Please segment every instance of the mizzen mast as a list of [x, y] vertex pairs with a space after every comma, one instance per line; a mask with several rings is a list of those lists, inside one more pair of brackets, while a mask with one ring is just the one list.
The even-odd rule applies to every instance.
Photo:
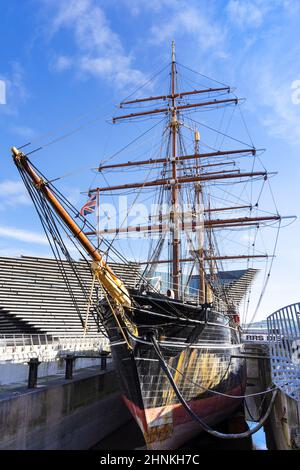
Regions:
[[[195, 199], [196, 204], [195, 209], [198, 220], [199, 227], [197, 233], [198, 257], [199, 279], [199, 303], [206, 303], [206, 281], [204, 259], [204, 224], [201, 224], [201, 218], [204, 214], [203, 200], [202, 187], [200, 183], [195, 183]], [[198, 130], [196, 130], [194, 135], [195, 141], [195, 155], [199, 154], [199, 147], [200, 135]], [[199, 164], [199, 160], [195, 159], [196, 165], [195, 169], [198, 176], [201, 172], [201, 168]]]

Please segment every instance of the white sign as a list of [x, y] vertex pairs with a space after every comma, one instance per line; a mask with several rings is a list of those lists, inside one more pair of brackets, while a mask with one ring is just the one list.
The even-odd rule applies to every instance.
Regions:
[[267, 333], [245, 333], [247, 334], [242, 334], [242, 340], [245, 342], [253, 342], [266, 343], [271, 340], [276, 340], [276, 336], [265, 334]]

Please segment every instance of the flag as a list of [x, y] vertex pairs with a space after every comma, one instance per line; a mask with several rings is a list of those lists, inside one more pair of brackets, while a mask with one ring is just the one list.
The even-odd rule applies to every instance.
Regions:
[[95, 194], [93, 194], [80, 210], [80, 215], [85, 216], [85, 217], [90, 214], [94, 212], [96, 208], [97, 200], [97, 195]]

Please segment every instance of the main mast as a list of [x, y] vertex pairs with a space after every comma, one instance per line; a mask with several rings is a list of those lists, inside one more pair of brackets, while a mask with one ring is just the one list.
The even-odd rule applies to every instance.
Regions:
[[176, 75], [175, 52], [175, 42], [172, 40], [172, 52], [171, 75], [171, 99], [172, 103], [171, 112], [171, 121], [170, 125], [171, 129], [172, 151], [172, 177], [171, 202], [172, 206], [171, 213], [171, 235], [172, 257], [172, 284], [175, 298], [178, 298], [180, 293], [180, 275], [179, 252], [179, 248], [180, 242], [178, 230], [178, 196], [177, 173], [177, 163], [176, 159], [177, 153], [177, 137], [178, 125], [176, 105], [175, 85]]
[[[245, 157], [255, 155], [257, 151], [256, 147], [215, 150], [208, 152], [200, 152], [199, 143], [199, 132], [195, 133], [195, 148], [193, 154], [177, 154], [179, 128], [182, 124], [178, 118], [179, 114], [185, 110], [193, 110], [238, 104], [240, 99], [235, 96], [231, 98], [222, 96], [226, 93], [231, 93], [231, 88], [227, 86], [222, 86], [183, 91], [177, 90], [176, 75], [175, 44], [173, 40], [172, 45], [170, 84], [169, 94], [165, 94], [135, 99], [125, 100], [120, 103], [120, 108], [130, 109], [130, 105], [140, 105], [144, 103], [161, 102], [156, 108], [145, 110], [141, 109], [137, 111], [113, 117], [111, 122], [116, 123], [141, 117], [163, 115], [168, 116], [167, 128], [169, 132], [168, 144], [170, 152], [164, 158], [158, 157], [148, 159], [101, 165], [96, 169], [100, 172], [112, 169], [150, 165], [159, 165], [168, 166], [169, 173], [164, 177], [151, 180], [98, 187], [90, 189], [89, 193], [101, 193], [140, 188], [165, 187], [169, 191], [170, 214], [165, 214], [170, 223], [162, 224], [159, 218], [159, 224], [153, 224], [123, 227], [117, 227], [102, 231], [98, 229], [98, 235], [103, 233], [122, 233], [135, 231], [153, 233], [161, 233], [165, 231], [170, 233], [169, 255], [167, 260], [156, 259], [139, 262], [147, 265], [163, 263], [168, 263], [172, 280], [171, 284], [173, 289], [175, 298], [179, 298], [181, 293], [181, 263], [198, 261], [199, 265], [200, 291], [199, 300], [202, 304], [208, 299], [209, 287], [206, 281], [205, 268], [211, 261], [246, 258], [243, 255], [216, 255], [212, 252], [206, 253], [204, 247], [203, 232], [208, 228], [232, 228], [250, 226], [257, 226], [262, 222], [282, 219], [279, 215], [273, 216], [225, 218], [204, 218], [205, 213], [243, 209], [253, 209], [249, 205], [212, 208], [203, 208], [203, 221], [194, 227], [193, 223], [186, 223], [179, 220], [179, 189], [192, 183], [195, 191], [195, 203], [199, 213], [199, 205], [203, 206], [203, 182], [227, 180], [232, 179], [241, 182], [250, 178], [261, 178], [266, 179], [271, 173], [264, 171], [243, 171], [235, 168], [218, 171], [201, 171], [209, 167], [235, 165], [235, 161], [228, 161], [229, 156]], [[194, 251], [194, 258], [181, 258], [181, 236], [183, 231], [189, 229], [193, 232], [198, 231], [197, 247]], [[195, 166], [188, 168], [195, 170], [192, 175], [180, 173], [183, 162], [192, 160]], [[207, 94], [211, 94], [198, 102], [186, 103], [178, 101], [185, 97]], [[200, 159], [211, 159], [218, 159], [203, 165]], [[247, 258], [265, 257], [265, 255], [252, 255]], [[87, 232], [86, 235], [95, 235], [95, 232]]]

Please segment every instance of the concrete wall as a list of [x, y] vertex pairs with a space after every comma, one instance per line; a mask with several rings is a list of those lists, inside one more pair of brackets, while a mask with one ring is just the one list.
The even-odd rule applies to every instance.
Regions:
[[102, 373], [86, 370], [72, 380], [68, 381], [61, 379], [46, 386], [41, 385], [35, 390], [24, 390], [15, 395], [11, 392], [0, 395], [0, 449], [12, 449], [16, 450], [35, 449], [87, 449], [94, 445], [129, 420], [130, 416], [121, 398], [116, 377], [113, 371]]
[[274, 407], [270, 416], [269, 423], [269, 427], [267, 431], [267, 435], [270, 444], [269, 449], [284, 450], [300, 449], [300, 403], [299, 403], [280, 391], [277, 395]]

